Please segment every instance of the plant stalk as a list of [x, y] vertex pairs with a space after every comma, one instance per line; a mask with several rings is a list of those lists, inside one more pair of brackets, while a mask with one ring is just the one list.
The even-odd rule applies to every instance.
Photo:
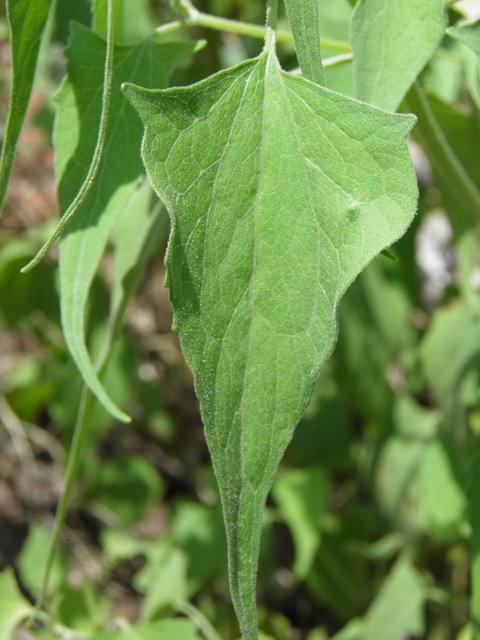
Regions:
[[[214, 30], [235, 33], [239, 35], [261, 39], [265, 39], [267, 28], [264, 26], [213, 16], [199, 11], [193, 7], [185, 15], [184, 19], [175, 21], [159, 26], [156, 30], [157, 35], [164, 35], [172, 33], [186, 27], [200, 26]], [[321, 39], [322, 48], [345, 53], [351, 53], [351, 47], [349, 43], [344, 42], [331, 39]], [[289, 31], [277, 30], [276, 35], [276, 41], [283, 42], [293, 43], [293, 36]]]
[[79, 409], [70, 450], [68, 458], [64, 481], [55, 516], [55, 521], [53, 529], [51, 533], [47, 552], [44, 563], [38, 596], [29, 622], [33, 623], [39, 612], [43, 607], [44, 602], [47, 591], [51, 567], [56, 548], [68, 509], [71, 492], [81, 456], [86, 435], [88, 431], [85, 427], [85, 419], [92, 399], [87, 386], [84, 385], [81, 397]]
[[268, 0], [267, 5], [266, 22], [265, 45], [265, 50], [270, 51], [274, 50], [275, 46], [276, 38], [277, 20], [278, 8], [278, 0]]

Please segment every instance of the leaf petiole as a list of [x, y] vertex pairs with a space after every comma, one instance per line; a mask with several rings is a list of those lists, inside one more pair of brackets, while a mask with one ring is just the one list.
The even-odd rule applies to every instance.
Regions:
[[38, 265], [51, 247], [61, 235], [75, 214], [84, 202], [95, 180], [101, 162], [106, 136], [109, 112], [113, 70], [114, 48], [114, 0], [107, 0], [107, 28], [106, 51], [104, 73], [104, 82], [102, 98], [102, 108], [98, 136], [94, 154], [86, 177], [79, 192], [58, 223], [53, 233], [30, 263], [21, 269], [21, 273], [26, 273]]

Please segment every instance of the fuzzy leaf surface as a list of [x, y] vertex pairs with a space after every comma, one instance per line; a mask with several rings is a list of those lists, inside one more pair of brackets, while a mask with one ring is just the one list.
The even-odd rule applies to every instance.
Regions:
[[17, 144], [28, 106], [34, 79], [38, 55], [42, 36], [51, 6], [53, 0], [7, 0], [6, 7], [10, 30], [11, 53], [12, 63], [12, 81], [9, 110], [3, 143], [0, 165], [0, 214], [2, 209], [13, 164]]
[[285, 0], [285, 4], [294, 39], [295, 46], [299, 63], [304, 77], [320, 85], [325, 85], [325, 80], [321, 54], [320, 25], [320, 3], [316, 0]]
[[353, 53], [353, 70], [355, 94], [357, 98], [395, 112], [413, 82], [425, 65], [433, 55], [445, 33], [446, 17], [443, 0], [371, 0], [359, 0], [353, 10], [350, 28]]
[[[106, 143], [97, 178], [84, 202], [61, 240], [60, 256], [62, 324], [69, 349], [86, 383], [109, 412], [120, 420], [128, 420], [128, 416], [118, 409], [105, 392], [95, 372], [85, 341], [85, 313], [90, 286], [105, 248], [108, 238], [126, 203], [139, 183], [144, 172], [138, 151], [143, 129], [133, 109], [120, 91], [120, 84], [126, 80], [140, 82], [149, 86], [166, 86], [172, 69], [195, 50], [196, 43], [156, 43], [152, 39], [134, 47], [118, 47], [115, 52], [111, 102]], [[83, 182], [95, 147], [102, 105], [103, 68], [105, 56], [105, 43], [92, 31], [73, 22], [71, 37], [66, 51], [68, 76], [57, 97], [58, 107], [54, 136], [56, 174], [59, 181], [59, 196], [62, 212], [68, 208]]]
[[183, 351], [193, 371], [208, 442], [221, 493], [227, 533], [231, 592], [245, 639], [256, 639], [255, 582], [264, 504], [281, 457], [308, 402], [320, 368], [332, 350], [337, 336], [336, 311], [338, 301], [357, 274], [376, 254], [403, 234], [416, 212], [417, 187], [405, 141], [415, 117], [390, 114], [328, 90], [309, 81], [283, 72], [273, 50], [189, 87], [156, 92], [129, 85], [123, 88], [145, 122], [143, 157], [151, 182], [170, 212], [173, 226], [167, 255], [168, 285], [175, 310], [174, 327], [179, 330]]

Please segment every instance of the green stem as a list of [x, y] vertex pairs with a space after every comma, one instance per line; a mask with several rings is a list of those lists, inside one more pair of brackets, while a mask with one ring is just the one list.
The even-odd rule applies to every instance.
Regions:
[[[333, 67], [338, 66], [352, 62], [353, 58], [352, 53], [347, 53], [336, 56], [327, 59], [322, 61], [324, 69]], [[302, 71], [300, 66], [289, 71], [290, 74], [298, 76], [302, 76]]]
[[[247, 37], [252, 37], [260, 39], [265, 39], [267, 30], [265, 26], [257, 25], [229, 19], [209, 15], [192, 8], [183, 20], [179, 20], [162, 25], [156, 29], [156, 33], [160, 35], [170, 34], [185, 27], [200, 26], [214, 30], [235, 33]], [[349, 43], [344, 42], [331, 39], [322, 39], [321, 44], [322, 48], [340, 52], [351, 53], [351, 47]], [[293, 43], [293, 37], [291, 33], [287, 31], [277, 30], [276, 35], [276, 41], [283, 42]]]
[[338, 66], [352, 62], [353, 58], [352, 53], [347, 53], [343, 54], [322, 60], [324, 69], [333, 67]]
[[412, 87], [406, 97], [406, 102], [409, 110], [413, 111], [418, 117], [418, 123], [416, 129], [427, 154], [442, 176], [472, 219], [477, 223], [480, 219], [480, 192], [470, 177], [454, 152], [439, 125], [433, 113], [423, 90], [418, 81]]
[[63, 487], [56, 510], [54, 527], [51, 534], [43, 568], [38, 597], [30, 621], [32, 623], [43, 606], [48, 586], [48, 582], [52, 563], [58, 541], [68, 508], [71, 492], [81, 456], [86, 435], [89, 431], [85, 427], [85, 418], [88, 412], [88, 408], [91, 404], [88, 399], [92, 397], [89, 393], [88, 388], [85, 384], [83, 389], [76, 423], [73, 436], [66, 469]]
[[274, 50], [275, 46], [276, 38], [277, 21], [278, 7], [278, 0], [268, 0], [267, 5], [266, 23], [265, 46], [265, 50], [270, 51]]
[[110, 99], [113, 71], [114, 47], [114, 0], [107, 0], [107, 29], [106, 52], [104, 72], [104, 81], [100, 122], [96, 146], [89, 170], [82, 186], [76, 197], [60, 220], [52, 235], [40, 250], [33, 260], [20, 270], [23, 274], [35, 267], [43, 258], [47, 252], [63, 232], [75, 214], [84, 202], [96, 178], [102, 157], [106, 136], [110, 103]]

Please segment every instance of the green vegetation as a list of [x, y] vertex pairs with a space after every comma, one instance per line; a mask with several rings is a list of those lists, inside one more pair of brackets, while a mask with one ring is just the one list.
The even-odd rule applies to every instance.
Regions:
[[[0, 640], [11, 638], [17, 627], [41, 640], [146, 639], [266, 640], [480, 640], [480, 442], [480, 277], [478, 226], [480, 211], [480, 22], [465, 1], [399, 0], [267, 0], [94, 0], [42, 2], [7, 0], [13, 76], [2, 155], [0, 197], [7, 193], [0, 232], [0, 337], [7, 347], [0, 354], [0, 497], [0, 569]], [[54, 168], [61, 222], [53, 226], [53, 185], [36, 209], [24, 203], [26, 183], [38, 194], [53, 181]]]

